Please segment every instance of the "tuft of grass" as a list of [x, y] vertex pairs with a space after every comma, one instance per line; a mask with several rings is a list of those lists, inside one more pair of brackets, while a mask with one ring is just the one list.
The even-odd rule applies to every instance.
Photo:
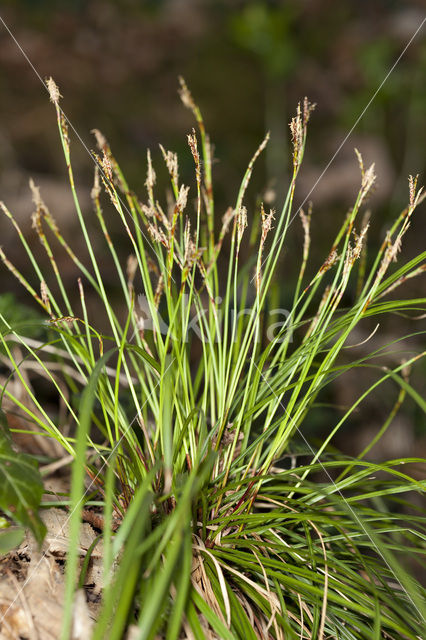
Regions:
[[[309, 280], [304, 277], [309, 259], [311, 210], [299, 213], [305, 236], [291, 307], [278, 324], [273, 288], [294, 216], [294, 190], [304, 154], [309, 118], [314, 107], [306, 98], [291, 122], [293, 176], [281, 211], [266, 211], [262, 203], [248, 214], [246, 192], [254, 166], [269, 140], [267, 135], [254, 153], [231, 206], [218, 221], [214, 199], [211, 144], [199, 109], [182, 79], [180, 93], [184, 105], [192, 111], [198, 128], [187, 135], [194, 166], [194, 184], [181, 183], [177, 155], [160, 147], [170, 179], [171, 195], [163, 205], [155, 193], [156, 173], [148, 150], [145, 202], [131, 190], [104, 136], [95, 130], [97, 146], [92, 200], [106, 254], [96, 249], [79, 202], [71, 163], [70, 138], [57, 87], [52, 79], [48, 79], [77, 216], [88, 255], [88, 265], [77, 256], [32, 182], [34, 225], [47, 257], [45, 263], [36, 257], [5, 203], [0, 207], [16, 229], [34, 270], [30, 281], [12, 265], [2, 249], [1, 258], [46, 314], [46, 340], [36, 342], [0, 312], [1, 342], [13, 380], [25, 390], [27, 401], [22, 403], [10, 383], [3, 385], [2, 398], [13, 404], [35, 430], [55, 439], [74, 458], [69, 501], [71, 541], [66, 566], [67, 585], [62, 638], [69, 639], [75, 588], [79, 581], [76, 551], [82, 508], [95, 500], [103, 506], [103, 604], [92, 638], [120, 639], [132, 624], [135, 638], [267, 638], [420, 639], [426, 616], [425, 592], [407, 567], [424, 566], [426, 518], [410, 504], [410, 493], [424, 491], [425, 481], [411, 477], [404, 466], [419, 459], [397, 459], [378, 464], [365, 460], [366, 453], [388, 428], [407, 393], [423, 412], [426, 404], [409, 382], [407, 371], [425, 355], [414, 351], [390, 371], [378, 365], [386, 346], [351, 361], [339, 357], [360, 321], [390, 313], [424, 313], [426, 299], [388, 299], [402, 283], [424, 272], [426, 251], [401, 266], [393, 267], [415, 210], [424, 197], [414, 177], [410, 177], [407, 208], [395, 219], [375, 257], [364, 259], [369, 222], [357, 222], [375, 180], [374, 165], [365, 169], [360, 153], [361, 184], [354, 205], [339, 227], [327, 257]], [[294, 452], [294, 442], [309, 422], [324, 389], [335, 378], [355, 369], [377, 373], [376, 379], [333, 426], [317, 451]], [[332, 449], [332, 439], [369, 394], [392, 380], [400, 395], [374, 442], [356, 457], [348, 458]], [[58, 418], [43, 406], [16, 356], [16, 346], [49, 382], [74, 429], [64, 434]], [[57, 242], [78, 269], [78, 306], [66, 289], [55, 257]], [[124, 265], [108, 231], [107, 205], [120, 218], [131, 255]], [[112, 304], [103, 276], [105, 259], [115, 266], [122, 302]], [[86, 305], [87, 290], [96, 295], [110, 331], [104, 333]]]

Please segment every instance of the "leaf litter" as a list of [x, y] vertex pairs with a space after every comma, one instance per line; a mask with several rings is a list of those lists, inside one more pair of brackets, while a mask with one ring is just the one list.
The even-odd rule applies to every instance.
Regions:
[[[62, 621], [65, 587], [64, 564], [69, 542], [69, 513], [54, 507], [40, 513], [48, 531], [41, 550], [29, 532], [20, 546], [3, 557], [0, 561], [0, 640], [56, 640], [60, 637]], [[100, 595], [102, 588], [102, 562], [103, 546], [101, 540], [92, 549], [83, 587], [76, 592], [73, 611], [72, 640], [89, 640], [100, 604]], [[97, 537], [97, 533], [89, 523], [82, 523], [79, 544], [80, 564], [82, 567], [85, 556]]]

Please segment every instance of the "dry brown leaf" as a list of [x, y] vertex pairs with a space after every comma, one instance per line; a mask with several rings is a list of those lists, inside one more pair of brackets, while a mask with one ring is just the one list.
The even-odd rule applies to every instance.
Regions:
[[[43, 545], [43, 552], [57, 557], [65, 556], [69, 545], [69, 521], [70, 517], [69, 513], [57, 508], [52, 508], [41, 512], [41, 517], [47, 528], [47, 533]], [[88, 523], [83, 523], [80, 530], [79, 555], [84, 556], [96, 537], [96, 533]], [[25, 553], [31, 557], [37, 550], [37, 546], [35, 541], [28, 533], [26, 539], [21, 545], [19, 549], [19, 553]], [[103, 553], [102, 542], [99, 542], [93, 550], [92, 557], [102, 557]]]
[[84, 590], [81, 589], [76, 592], [75, 597], [73, 613], [72, 630], [72, 640], [90, 640], [92, 634], [93, 624], [89, 611]]
[[31, 561], [26, 580], [22, 583], [16, 582], [11, 575], [4, 578], [0, 583], [0, 598], [2, 613], [2, 621], [0, 627], [0, 633], [8, 640], [18, 640], [22, 638], [33, 640], [55, 640], [59, 637], [62, 617], [64, 586], [64, 577], [53, 558], [34, 554]]
[[[60, 637], [62, 621], [65, 586], [64, 575], [53, 557], [46, 555], [34, 554], [31, 560], [26, 581], [18, 582], [11, 573], [0, 581], [0, 640], [56, 640]], [[72, 626], [72, 640], [90, 640], [93, 625], [84, 591], [80, 589], [76, 594], [73, 611]]]

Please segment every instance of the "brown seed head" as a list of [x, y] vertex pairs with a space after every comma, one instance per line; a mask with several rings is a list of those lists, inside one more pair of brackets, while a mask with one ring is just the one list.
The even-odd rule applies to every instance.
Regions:
[[261, 243], [264, 243], [268, 234], [272, 227], [272, 222], [274, 219], [275, 210], [271, 208], [268, 214], [266, 214], [262, 203], [261, 207], [262, 225], [262, 230]]
[[247, 210], [245, 206], [242, 206], [239, 212], [238, 211], [237, 222], [237, 241], [238, 245], [240, 244], [244, 231], [248, 224], [247, 217]]
[[[178, 182], [178, 159], [177, 154], [170, 151], [166, 151], [160, 143], [160, 148], [162, 152], [164, 160], [165, 160], [167, 168], [172, 179], [176, 185]], [[154, 182], [155, 180], [155, 174], [154, 176]]]
[[96, 139], [96, 142], [99, 150], [104, 152], [105, 153], [108, 147], [108, 145], [107, 141], [105, 137], [97, 128], [91, 130], [91, 133], [93, 133]]
[[147, 153], [147, 177], [145, 183], [146, 189], [147, 187], [148, 192], [151, 192], [156, 182], [156, 174], [154, 169], [153, 169], [150, 150], [148, 148]]
[[195, 111], [196, 106], [191, 94], [189, 90], [183, 77], [181, 75], [179, 78], [180, 87], [179, 94], [182, 101], [185, 106], [190, 109]]
[[50, 77], [46, 79], [46, 83], [48, 91], [49, 91], [50, 97], [51, 102], [57, 105], [59, 104], [59, 100], [62, 96], [59, 91], [59, 89], [52, 77]]
[[96, 201], [100, 196], [101, 191], [100, 187], [99, 174], [99, 168], [98, 164], [95, 164], [94, 179], [94, 183], [91, 192], [91, 197], [93, 201]]
[[47, 310], [49, 314], [51, 313], [51, 309], [49, 295], [48, 289], [45, 281], [43, 279], [40, 284], [41, 299]]
[[305, 95], [303, 106], [303, 124], [305, 128], [306, 126], [309, 121], [311, 113], [315, 110], [316, 106], [316, 103], [310, 103], [307, 97]]
[[187, 198], [189, 190], [189, 186], [187, 187], [183, 185], [181, 185], [176, 203], [176, 208], [181, 212], [185, 209], [187, 202]]
[[111, 161], [108, 155], [107, 155], [104, 150], [103, 155], [103, 157], [101, 162], [102, 168], [108, 180], [112, 182], [113, 177], [113, 173]]
[[369, 227], [368, 221], [363, 227], [359, 236], [354, 229], [355, 245], [353, 251], [353, 257], [354, 261], [359, 258], [362, 250], [367, 232]]
[[336, 250], [333, 249], [323, 264], [320, 268], [320, 273], [323, 273], [327, 271], [335, 264], [338, 259], [338, 255]]

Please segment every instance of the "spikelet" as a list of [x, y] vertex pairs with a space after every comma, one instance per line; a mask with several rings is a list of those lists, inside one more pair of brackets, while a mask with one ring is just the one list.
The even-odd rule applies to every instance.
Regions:
[[328, 271], [337, 261], [339, 256], [336, 250], [332, 249], [329, 254], [328, 256], [320, 268], [319, 273], [322, 274]]
[[370, 191], [374, 184], [376, 180], [375, 167], [375, 163], [372, 163], [369, 168], [365, 170], [362, 156], [356, 147], [355, 150], [355, 154], [356, 154], [361, 172], [361, 192], [360, 194], [359, 207]]
[[179, 94], [183, 104], [190, 110], [195, 111], [196, 105], [183, 77], [179, 75], [179, 81], [180, 85]]
[[266, 239], [269, 232], [272, 228], [272, 222], [274, 218], [275, 210], [271, 209], [267, 215], [265, 212], [264, 207], [262, 202], [261, 207], [261, 237], [259, 247], [258, 254], [255, 277], [256, 281], [256, 289], [258, 293], [260, 291], [261, 277], [262, 258], [263, 250]]
[[304, 235], [303, 254], [303, 258], [306, 259], [308, 255], [309, 251], [310, 243], [310, 224], [312, 212], [312, 203], [308, 204], [308, 211], [306, 215], [303, 209], [300, 210], [299, 215], [301, 219]]
[[103, 152], [107, 152], [109, 148], [108, 143], [105, 137], [97, 128], [91, 130], [91, 133], [93, 133], [96, 139], [97, 145], [99, 150]]
[[59, 101], [62, 96], [59, 91], [59, 89], [52, 77], [48, 77], [50, 78], [46, 78], [46, 85], [49, 92], [51, 102], [58, 106], [59, 102]]
[[145, 183], [147, 190], [151, 206], [154, 207], [153, 194], [153, 189], [156, 183], [156, 174], [152, 164], [151, 153], [149, 149], [147, 151], [147, 175]]
[[194, 127], [192, 133], [187, 136], [188, 141], [194, 161], [196, 169], [196, 179], [199, 184], [201, 181], [201, 177], [200, 158], [198, 148], [197, 138], [196, 135]]
[[[177, 187], [178, 184], [178, 159], [177, 154], [171, 151], [166, 151], [161, 143], [159, 146], [161, 151], [168, 170], [170, 176], [172, 180]], [[155, 173], [154, 175], [154, 183], [155, 181]], [[153, 171], [151, 164], [151, 171]]]
[[245, 206], [242, 206], [239, 211], [237, 217], [237, 256], [238, 254], [239, 248], [244, 232], [248, 225], [247, 216], [247, 210]]

